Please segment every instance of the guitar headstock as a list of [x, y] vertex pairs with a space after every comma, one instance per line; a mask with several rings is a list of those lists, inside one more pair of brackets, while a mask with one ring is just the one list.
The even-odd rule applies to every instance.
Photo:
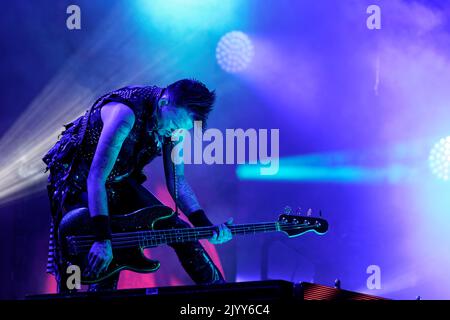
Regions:
[[308, 208], [306, 215], [302, 215], [300, 209], [297, 210], [296, 214], [292, 214], [292, 211], [290, 207], [286, 207], [283, 214], [279, 216], [278, 220], [280, 231], [286, 233], [290, 237], [295, 237], [304, 234], [304, 233], [312, 231], [320, 235], [325, 234], [328, 230], [328, 223], [325, 219], [321, 218], [321, 211], [320, 213], [320, 217], [312, 217], [312, 210]]

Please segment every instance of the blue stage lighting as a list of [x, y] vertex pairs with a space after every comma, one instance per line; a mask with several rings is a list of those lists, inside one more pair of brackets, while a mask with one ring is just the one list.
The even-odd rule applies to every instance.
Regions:
[[224, 30], [229, 30], [230, 26], [240, 23], [242, 19], [241, 15], [247, 5], [247, 1], [237, 0], [139, 0], [133, 2], [137, 14], [141, 15], [145, 19], [139, 20], [145, 28], [146, 21], [153, 26], [151, 29], [153, 38], [156, 30], [162, 32], [165, 38], [169, 35], [179, 38], [183, 35], [190, 35], [192, 32], [205, 31], [221, 34]]
[[440, 179], [445, 181], [449, 181], [450, 157], [450, 136], [442, 139], [434, 145], [430, 153], [429, 158], [429, 163], [432, 173]]
[[254, 55], [254, 47], [249, 37], [244, 33], [240, 31], [233, 31], [224, 35], [219, 42], [216, 49], [216, 56], [218, 63], [225, 72], [236, 73], [242, 71], [248, 67]]

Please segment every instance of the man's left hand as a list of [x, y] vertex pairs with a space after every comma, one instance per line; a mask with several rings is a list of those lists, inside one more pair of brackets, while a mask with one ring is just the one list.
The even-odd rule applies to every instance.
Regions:
[[234, 218], [230, 218], [226, 223], [221, 224], [217, 226], [218, 232], [214, 232], [213, 238], [209, 239], [209, 241], [213, 244], [221, 244], [227, 242], [232, 239], [232, 235], [231, 230], [227, 227], [232, 224]]

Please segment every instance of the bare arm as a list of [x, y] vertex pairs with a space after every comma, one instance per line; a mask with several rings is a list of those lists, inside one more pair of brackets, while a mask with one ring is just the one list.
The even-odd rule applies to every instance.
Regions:
[[103, 126], [96, 150], [87, 180], [88, 196], [88, 203], [91, 216], [104, 215], [108, 215], [107, 194], [105, 184], [108, 177], [116, 161], [122, 145], [132, 128], [135, 120], [134, 112], [127, 106], [123, 104], [114, 102], [110, 102], [102, 107], [101, 112], [101, 117], [103, 122]]

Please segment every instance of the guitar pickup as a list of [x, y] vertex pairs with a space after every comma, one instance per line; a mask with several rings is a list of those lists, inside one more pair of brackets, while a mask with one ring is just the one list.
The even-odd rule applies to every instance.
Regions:
[[67, 249], [69, 254], [72, 255], [77, 255], [78, 253], [78, 252], [74, 237], [72, 236], [70, 236], [66, 238], [67, 242]]

